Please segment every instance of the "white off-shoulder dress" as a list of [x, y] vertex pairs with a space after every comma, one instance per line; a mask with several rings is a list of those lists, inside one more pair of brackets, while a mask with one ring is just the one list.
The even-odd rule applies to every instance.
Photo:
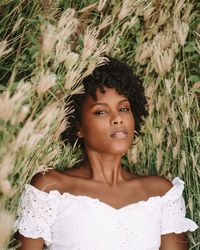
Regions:
[[150, 197], [147, 201], [141, 201], [127, 205], [119, 209], [116, 209], [98, 199], [92, 198], [88, 196], [78, 195], [74, 195], [66, 192], [62, 194], [55, 190], [47, 193], [36, 188], [27, 183], [20, 205], [17, 219], [14, 226], [14, 231], [18, 230], [22, 235], [32, 238], [43, 237], [46, 247], [43, 249], [56, 250], [159, 250], [161, 242], [161, 235], [171, 233], [181, 233], [189, 230], [194, 231], [197, 227], [196, 223], [189, 219], [185, 218], [185, 204], [182, 195], [184, 187], [184, 182], [177, 177], [172, 181], [173, 187], [163, 196]]

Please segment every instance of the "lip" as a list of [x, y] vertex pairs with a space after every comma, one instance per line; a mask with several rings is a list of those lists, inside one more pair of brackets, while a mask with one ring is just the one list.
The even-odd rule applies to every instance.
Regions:
[[122, 128], [118, 128], [114, 130], [113, 130], [111, 134], [109, 135], [113, 138], [122, 139], [127, 137], [128, 133], [128, 131], [126, 129]]

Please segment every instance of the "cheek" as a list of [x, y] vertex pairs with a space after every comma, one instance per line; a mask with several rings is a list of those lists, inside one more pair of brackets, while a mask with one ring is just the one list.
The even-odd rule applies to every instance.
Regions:
[[128, 128], [133, 130], [134, 132], [135, 123], [133, 114], [130, 114], [127, 118], [126, 116], [126, 120], [124, 121], [126, 121], [126, 125]]
[[133, 115], [130, 115], [130, 119], [129, 120], [131, 125], [134, 127], [134, 119]]
[[83, 125], [81, 129], [82, 131], [83, 136], [86, 140], [88, 139], [92, 140], [101, 137], [105, 135], [106, 137], [106, 131], [109, 131], [109, 125], [106, 119], [92, 120], [89, 119], [85, 122], [83, 122]]
[[85, 145], [85, 146], [89, 147], [89, 148], [99, 152], [103, 152], [104, 149], [109, 147], [110, 145], [110, 141], [109, 137], [108, 128], [106, 124], [106, 122], [100, 123], [91, 122], [89, 126], [83, 128], [83, 138]]

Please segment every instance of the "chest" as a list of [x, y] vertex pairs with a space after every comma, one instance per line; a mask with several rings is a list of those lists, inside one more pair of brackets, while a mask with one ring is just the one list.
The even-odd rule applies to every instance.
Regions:
[[110, 206], [116, 209], [119, 209], [130, 204], [136, 203], [140, 201], [144, 201], [147, 200], [151, 196], [146, 189], [142, 188], [138, 185], [134, 185], [133, 183], [129, 182], [130, 183], [125, 183], [118, 187], [113, 189], [109, 188], [106, 188], [100, 185], [89, 182], [85, 182], [81, 181], [80, 182], [76, 181], [71, 187], [69, 193], [70, 193], [77, 196], [85, 196], [90, 197], [94, 199], [97, 199]]

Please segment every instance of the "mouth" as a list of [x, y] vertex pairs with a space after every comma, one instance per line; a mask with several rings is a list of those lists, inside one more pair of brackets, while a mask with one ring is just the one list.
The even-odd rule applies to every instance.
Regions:
[[125, 129], [117, 129], [113, 131], [110, 136], [113, 138], [120, 139], [126, 138], [128, 134], [128, 131]]

